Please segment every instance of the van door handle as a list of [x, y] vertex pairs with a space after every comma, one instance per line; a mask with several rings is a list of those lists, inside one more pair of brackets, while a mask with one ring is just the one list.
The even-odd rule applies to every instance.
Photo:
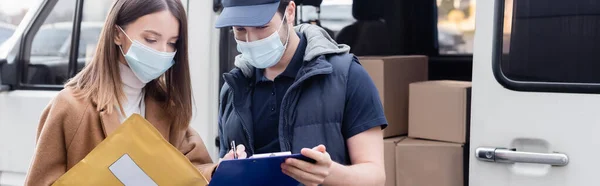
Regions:
[[516, 151], [516, 149], [497, 148], [489, 147], [480, 147], [476, 149], [475, 154], [476, 158], [482, 161], [502, 163], [524, 163], [541, 164], [545, 164], [555, 166], [565, 166], [569, 163], [569, 159], [566, 154], [558, 153], [544, 153], [522, 152]]

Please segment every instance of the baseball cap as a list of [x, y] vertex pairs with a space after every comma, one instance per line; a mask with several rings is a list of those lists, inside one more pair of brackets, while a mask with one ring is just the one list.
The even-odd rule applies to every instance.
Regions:
[[215, 27], [219, 28], [231, 26], [237, 26], [256, 27], [266, 25], [272, 19], [276, 12], [280, 4], [280, 0], [223, 0], [222, 4], [224, 8], [220, 15], [217, 19]]

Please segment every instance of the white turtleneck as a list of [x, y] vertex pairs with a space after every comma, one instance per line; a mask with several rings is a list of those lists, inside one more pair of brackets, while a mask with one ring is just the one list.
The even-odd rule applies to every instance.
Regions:
[[122, 123], [129, 117], [134, 113], [139, 114], [145, 118], [145, 110], [144, 95], [145, 95], [143, 90], [146, 84], [140, 81], [129, 67], [121, 63], [119, 63], [120, 74], [122, 82], [122, 89], [127, 99], [122, 101], [124, 111], [127, 116], [123, 116], [119, 111], [120, 121]]

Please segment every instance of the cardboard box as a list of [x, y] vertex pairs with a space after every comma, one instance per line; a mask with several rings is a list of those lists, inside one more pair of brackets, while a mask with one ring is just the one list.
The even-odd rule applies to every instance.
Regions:
[[396, 155], [396, 144], [406, 138], [406, 137], [402, 136], [404, 137], [399, 137], [384, 139], [384, 159], [385, 169], [386, 179], [385, 186], [395, 186], [396, 184], [396, 165], [395, 161]]
[[433, 141], [421, 140], [406, 138], [398, 143], [396, 146], [396, 186], [464, 186], [466, 173], [464, 169], [464, 152], [463, 145], [459, 144]]
[[414, 82], [425, 81], [428, 79], [428, 58], [425, 56], [390, 56], [388, 57], [360, 57], [359, 59], [362, 65], [369, 74], [378, 90], [380, 98], [382, 102], [385, 114], [388, 122], [388, 126], [384, 131], [384, 137], [390, 137], [404, 135], [408, 134], [408, 102], [409, 84]]
[[463, 144], [469, 141], [471, 83], [458, 81], [429, 81], [425, 82], [414, 83], [410, 85], [409, 122], [409, 136], [413, 138], [418, 138], [443, 141], [459, 143]]

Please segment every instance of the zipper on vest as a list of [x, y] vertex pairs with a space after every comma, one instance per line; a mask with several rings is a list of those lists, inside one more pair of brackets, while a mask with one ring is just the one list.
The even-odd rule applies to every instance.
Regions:
[[287, 130], [284, 131], [288, 134], [281, 135], [284, 141], [284, 144], [287, 149], [281, 149], [283, 152], [283, 150], [292, 151], [291, 147], [291, 143], [288, 137], [285, 136], [292, 136], [293, 134], [293, 126], [291, 126], [289, 118], [289, 114], [286, 112], [284, 108], [289, 107], [289, 93], [294, 89], [297, 87], [307, 79], [316, 75], [328, 74], [327, 70], [317, 70], [315, 71], [309, 72], [300, 77], [299, 79], [290, 86], [284, 95], [282, 103], [286, 103], [285, 107], [282, 106], [280, 112], [280, 117], [283, 117], [284, 123], [283, 127], [287, 127]]
[[242, 128], [245, 133], [246, 133], [247, 139], [249, 142], [249, 144], [247, 145], [253, 155], [254, 152], [253, 141], [250, 137], [250, 134], [245, 126], [244, 120], [242, 118], [241, 114], [239, 114], [239, 112], [234, 105], [234, 109], [237, 115], [240, 119], [240, 121], [242, 124]]
[[[240, 120], [240, 123], [241, 121], [243, 131], [246, 133], [247, 141], [248, 139], [249, 144], [245, 145], [247, 146], [246, 148], [250, 149], [252, 155], [255, 151], [254, 150], [253, 140], [250, 138], [250, 134], [247, 128], [246, 129], [246, 124], [244, 121], [244, 120], [236, 107], [235, 104], [237, 100], [235, 95], [236, 89], [235, 90], [230, 82], [230, 86], [233, 98], [232, 99], [232, 106], [234, 111]], [[225, 142], [228, 143], [230, 142]], [[229, 147], [232, 148], [234, 147]], [[223, 143], [222, 141], [221, 143]]]

